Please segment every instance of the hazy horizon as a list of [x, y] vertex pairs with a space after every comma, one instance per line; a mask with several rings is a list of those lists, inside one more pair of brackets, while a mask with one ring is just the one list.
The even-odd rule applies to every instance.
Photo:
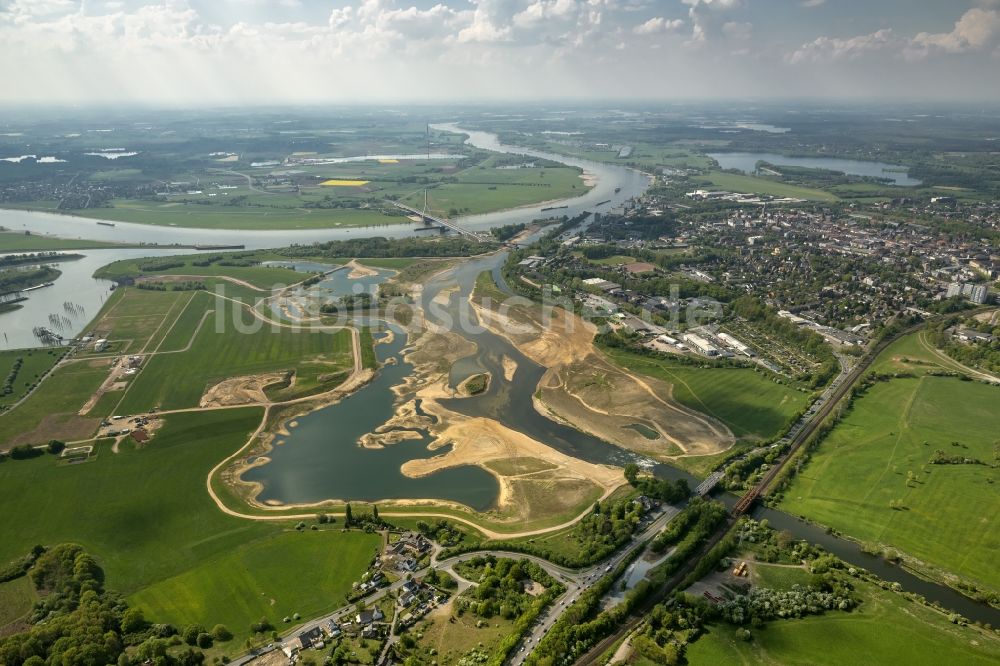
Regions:
[[969, 104], [1000, 102], [1000, 86], [989, 84], [1000, 61], [1000, 0], [963, 0], [951, 3], [914, 3], [907, 0], [447, 0], [113, 0], [0, 0], [0, 57], [6, 63], [0, 106], [50, 105], [232, 106], [485, 103], [508, 102], [639, 103], [735, 99], [894, 102], [958, 102]]

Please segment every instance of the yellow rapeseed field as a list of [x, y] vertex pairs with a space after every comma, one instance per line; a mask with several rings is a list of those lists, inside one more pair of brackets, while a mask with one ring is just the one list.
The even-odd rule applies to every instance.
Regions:
[[326, 186], [356, 187], [360, 187], [368, 184], [371, 181], [363, 180], [330, 179], [322, 182], [321, 185]]

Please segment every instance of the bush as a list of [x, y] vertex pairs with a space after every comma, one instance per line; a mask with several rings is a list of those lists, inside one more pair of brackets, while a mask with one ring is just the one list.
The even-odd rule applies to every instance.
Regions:
[[26, 444], [22, 444], [14, 447], [9, 450], [8, 455], [13, 459], [18, 460], [34, 458], [43, 454], [42, 449], [37, 449], [30, 445]]
[[213, 640], [211, 635], [205, 632], [202, 632], [197, 635], [196, 643], [199, 648], [206, 649], [211, 647], [213, 643]]
[[233, 635], [224, 624], [218, 624], [213, 627], [211, 634], [213, 639], [224, 642], [232, 639]]

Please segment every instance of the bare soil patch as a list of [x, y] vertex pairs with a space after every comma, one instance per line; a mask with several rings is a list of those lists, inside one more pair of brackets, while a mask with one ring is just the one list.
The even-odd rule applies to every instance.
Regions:
[[236, 377], [225, 380], [209, 388], [202, 397], [199, 404], [202, 407], [214, 407], [266, 403], [268, 399], [264, 391], [266, 387], [282, 383], [287, 381], [287, 374], [283, 372], [277, 372], [258, 375]]

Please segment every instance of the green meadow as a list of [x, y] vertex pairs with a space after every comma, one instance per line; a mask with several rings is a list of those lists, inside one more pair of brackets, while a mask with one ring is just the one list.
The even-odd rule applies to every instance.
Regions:
[[380, 544], [380, 536], [361, 532], [341, 532], [339, 528], [318, 531], [286, 529], [244, 544], [210, 559], [183, 573], [147, 587], [129, 597], [130, 603], [142, 609], [147, 618], [179, 625], [194, 622], [207, 626], [221, 622], [237, 634], [245, 633], [250, 622], [266, 616], [277, 626], [282, 618], [298, 613], [306, 619], [345, 605], [345, 596], [367, 566]]
[[31, 610], [38, 597], [30, 578], [26, 575], [13, 580], [0, 583], [0, 635], [4, 635], [4, 627], [25, 617]]
[[[173, 409], [197, 406], [205, 390], [218, 382], [235, 377], [281, 371], [296, 370], [296, 392], [325, 388], [328, 380], [353, 365], [350, 331], [344, 329], [333, 332], [277, 326], [256, 320], [236, 303], [217, 300], [207, 293], [200, 292], [163, 341], [162, 350], [182, 350], [190, 344], [186, 351], [157, 354], [148, 361], [126, 392], [118, 412], [131, 414], [144, 412], [152, 408]], [[214, 310], [199, 328], [204, 312], [209, 309]]]
[[[579, 169], [564, 167], [542, 168], [530, 168], [503, 170], [490, 168], [481, 170], [476, 166], [457, 174], [453, 182], [446, 182], [427, 189], [428, 211], [445, 216], [471, 215], [582, 195], [590, 189], [581, 181]], [[422, 190], [403, 199], [404, 203], [422, 209], [424, 197]]]
[[98, 425], [98, 420], [80, 416], [78, 412], [106, 378], [110, 369], [109, 361], [100, 359], [83, 359], [64, 364], [58, 368], [18, 407], [0, 415], [0, 441], [12, 444], [45, 444], [51, 439], [72, 440], [92, 436]]
[[815, 201], [834, 202], [838, 200], [838, 196], [822, 190], [785, 183], [780, 181], [746, 175], [717, 171], [710, 171], [707, 175], [700, 177], [702, 184], [723, 190], [740, 193], [763, 194], [779, 197], [795, 198]]
[[737, 640], [733, 626], [713, 625], [685, 650], [686, 663], [692, 666], [742, 665], [791, 666], [841, 666], [845, 664], [905, 664], [909, 666], [938, 666], [942, 664], [982, 665], [995, 664], [1000, 657], [1000, 639], [977, 628], [951, 624], [942, 613], [909, 601], [900, 595], [882, 590], [872, 584], [859, 582], [858, 589], [863, 599], [861, 606], [851, 612], [829, 612], [824, 615], [769, 622], [758, 628], [751, 628], [752, 641]]
[[[266, 296], [274, 286], [295, 284], [309, 278], [308, 274], [281, 267], [256, 265], [257, 262], [284, 258], [270, 253], [228, 253], [204, 252], [200, 254], [165, 257], [129, 259], [115, 262], [98, 270], [95, 276], [112, 280], [145, 276], [153, 280], [159, 276], [192, 275], [201, 277], [230, 278], [252, 284], [259, 292], [257, 296]], [[222, 265], [217, 258], [233, 261], [242, 261], [255, 265]], [[223, 280], [230, 289], [233, 284]]]
[[118, 244], [102, 241], [96, 241], [77, 239], [69, 239], [10, 231], [0, 232], [0, 252], [52, 251], [57, 250], [90, 249], [100, 248], [131, 247], [126, 244]]
[[208, 471], [243, 444], [261, 421], [261, 408], [242, 408], [169, 416], [162, 430], [142, 449], [125, 442], [115, 454], [108, 441], [98, 443], [95, 455], [85, 463], [67, 464], [51, 456], [0, 463], [0, 506], [4, 507], [4, 537], [0, 542], [0, 563], [23, 556], [34, 544], [80, 543], [96, 557], [106, 573], [108, 587], [121, 592], [145, 610], [150, 621], [226, 623], [238, 638], [247, 636], [250, 624], [265, 615], [278, 627], [285, 613], [309, 613], [342, 605], [347, 584], [361, 575], [378, 540], [375, 536], [337, 530], [307, 533], [295, 532], [293, 523], [258, 522], [228, 516], [219, 510], [206, 492]]
[[375, 226], [408, 222], [404, 216], [388, 216], [375, 209], [340, 208], [314, 209], [297, 207], [243, 206], [226, 206], [222, 204], [187, 204], [177, 201], [165, 202], [125, 199], [115, 199], [112, 207], [78, 210], [73, 214], [97, 219], [164, 226], [254, 230], [281, 229], [285, 230]]
[[617, 349], [606, 349], [605, 352], [610, 359], [628, 370], [666, 381], [673, 386], [673, 397], [681, 404], [718, 419], [729, 427], [737, 438], [766, 439], [778, 434], [807, 404], [810, 395], [785, 384], [779, 384], [763, 374], [748, 368], [703, 368], [679, 363], [666, 358], [655, 358]]
[[[889, 545], [922, 562], [924, 566], [972, 580], [995, 591], [1000, 590], [1000, 571], [996, 566], [996, 554], [1000, 548], [1000, 520], [997, 515], [996, 469], [1000, 428], [1000, 388], [953, 378], [927, 376], [879, 382], [854, 402], [853, 407], [816, 450], [783, 494], [782, 509], [831, 527], [863, 542]], [[979, 462], [970, 464], [929, 464], [940, 450], [945, 457]]]
[[[0, 387], [11, 377], [11, 392], [6, 394], [0, 394], [0, 410], [8, 407], [24, 397], [31, 385], [51, 369], [61, 356], [61, 350], [40, 348], [36, 349], [6, 350], [0, 352]], [[15, 371], [15, 364], [18, 358], [22, 360], [20, 365]]]

